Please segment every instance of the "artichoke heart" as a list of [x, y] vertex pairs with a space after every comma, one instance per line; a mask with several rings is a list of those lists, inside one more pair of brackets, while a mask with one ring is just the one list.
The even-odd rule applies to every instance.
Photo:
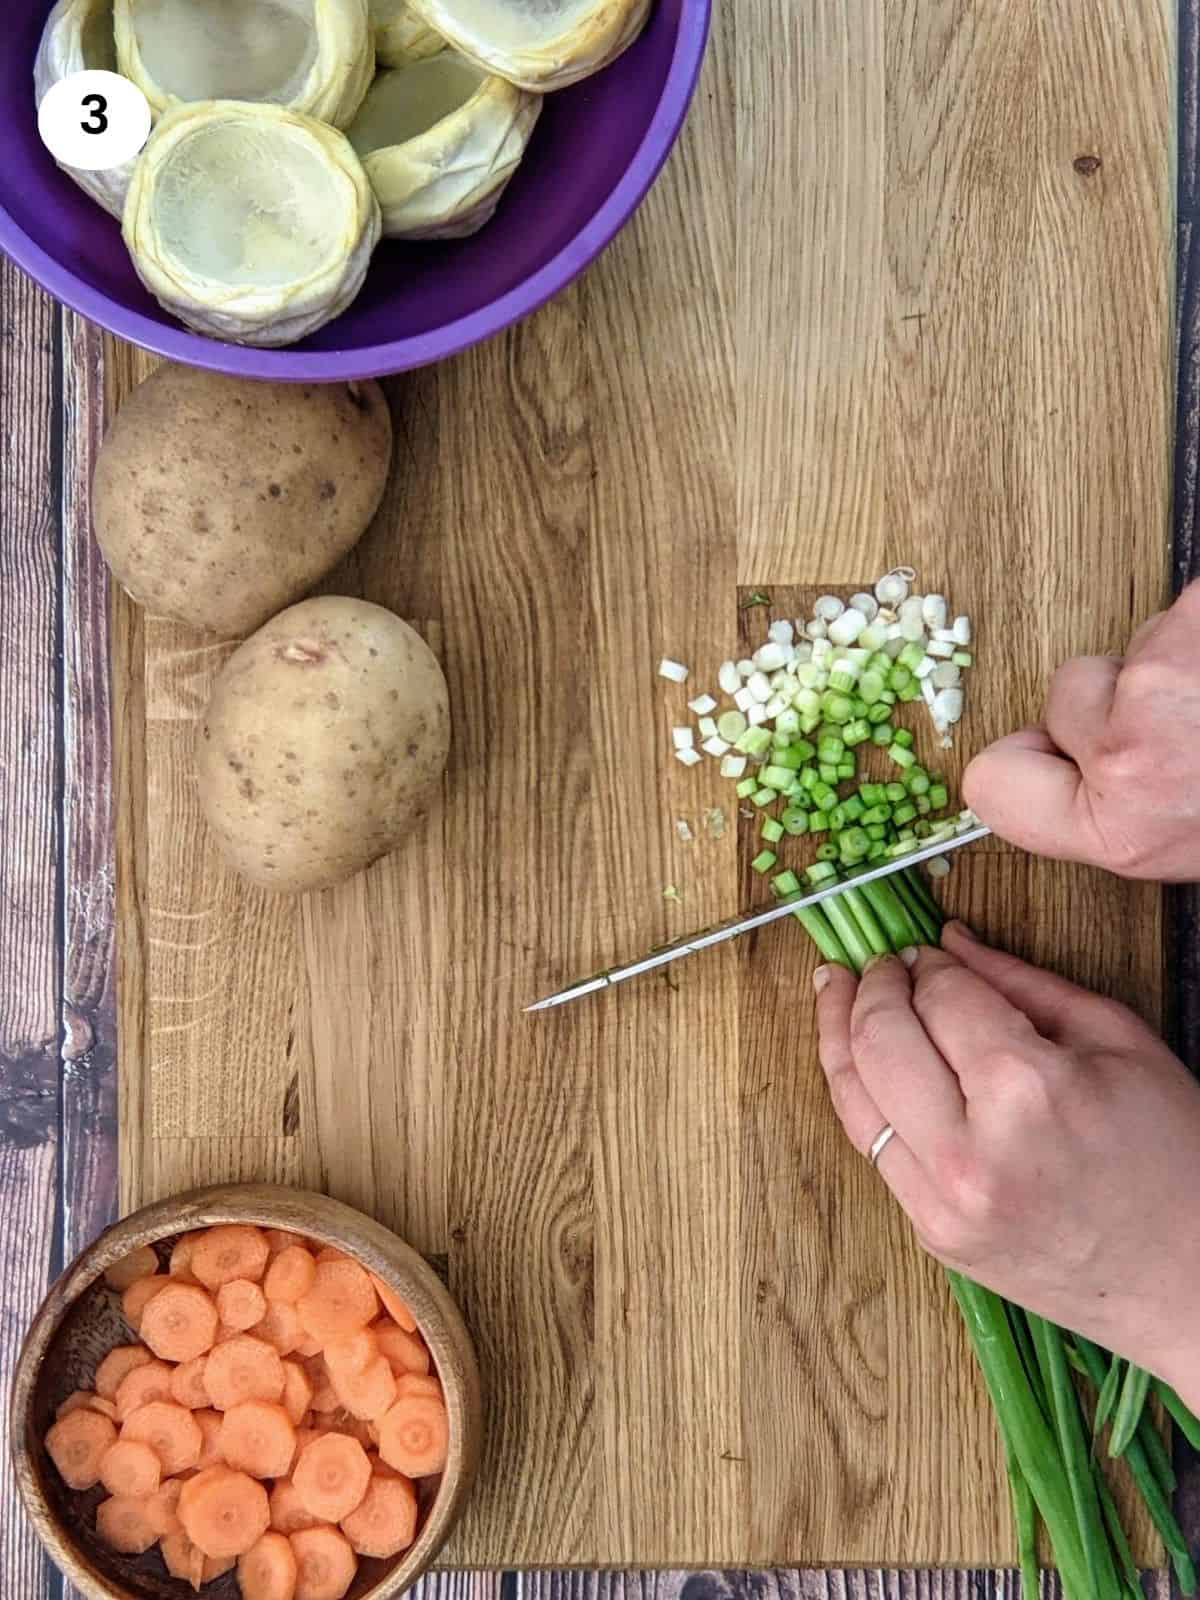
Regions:
[[446, 48], [446, 41], [417, 17], [406, 0], [369, 0], [377, 59], [381, 67], [398, 67], [436, 54]]
[[141, 281], [164, 307], [198, 332], [256, 346], [280, 346], [296, 342], [341, 313], [359, 292], [380, 233], [380, 211], [366, 175], [346, 137], [325, 124], [272, 104], [216, 101], [182, 105], [164, 115], [139, 158], [126, 202], [122, 231]]
[[361, 158], [382, 210], [385, 237], [413, 239], [459, 238], [475, 232], [490, 219], [508, 182], [520, 162], [541, 109], [542, 99], [488, 73], [450, 49], [378, 76], [347, 135]]
[[[34, 64], [35, 98], [38, 106], [52, 86], [61, 80], [83, 70], [118, 70], [114, 36], [113, 0], [58, 0], [46, 22]], [[120, 219], [134, 164], [132, 160], [115, 169], [92, 172], [71, 168], [63, 168], [86, 193], [112, 215]]]
[[374, 46], [366, 0], [114, 0], [115, 39], [120, 70], [142, 89], [156, 113], [182, 103], [216, 100], [272, 102], [343, 129], [353, 118], [374, 74]]
[[420, 19], [460, 51], [493, 72], [522, 87], [539, 92], [561, 88], [590, 75], [609, 64], [638, 37], [648, 17], [652, 0], [409, 0], [412, 9]]

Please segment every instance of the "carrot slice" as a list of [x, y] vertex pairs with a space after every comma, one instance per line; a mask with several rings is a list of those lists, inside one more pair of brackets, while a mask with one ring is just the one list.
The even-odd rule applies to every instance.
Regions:
[[179, 1478], [173, 1478], [163, 1481], [156, 1493], [151, 1496], [147, 1503], [147, 1513], [154, 1521], [158, 1537], [163, 1538], [181, 1530], [177, 1509], [184, 1481]]
[[219, 1558], [205, 1557], [201, 1571], [200, 1581], [202, 1586], [210, 1583], [234, 1569], [237, 1563], [237, 1558]]
[[316, 1264], [313, 1257], [308, 1251], [296, 1246], [289, 1246], [272, 1257], [263, 1281], [264, 1292], [268, 1300], [295, 1303], [312, 1288], [315, 1279]]
[[104, 1398], [92, 1391], [76, 1390], [56, 1408], [56, 1421], [79, 1409], [91, 1409], [109, 1417], [113, 1421], [117, 1421], [117, 1408], [113, 1401]]
[[296, 1307], [288, 1302], [278, 1301], [267, 1301], [264, 1317], [250, 1330], [258, 1337], [271, 1344], [281, 1356], [291, 1354], [304, 1333]]
[[387, 1284], [376, 1275], [371, 1273], [371, 1281], [382, 1304], [393, 1320], [406, 1332], [412, 1334], [417, 1332], [417, 1322], [405, 1301]]
[[247, 1330], [238, 1329], [218, 1321], [217, 1332], [214, 1341], [214, 1345], [224, 1343], [238, 1336]]
[[309, 1244], [307, 1237], [302, 1234], [288, 1230], [272, 1229], [266, 1231], [266, 1237], [271, 1255], [276, 1255], [289, 1248], [307, 1248]]
[[147, 1444], [131, 1439], [118, 1439], [105, 1453], [99, 1464], [99, 1480], [110, 1496], [147, 1499], [156, 1493], [160, 1485], [162, 1474], [161, 1464], [154, 1450]]
[[192, 1414], [201, 1432], [201, 1453], [196, 1465], [200, 1470], [222, 1463], [219, 1448], [219, 1439], [221, 1423], [223, 1413], [211, 1408], [193, 1410]]
[[180, 1527], [162, 1538], [160, 1548], [164, 1563], [170, 1576], [187, 1582], [194, 1590], [198, 1590], [203, 1580], [204, 1555]]
[[177, 1362], [193, 1360], [207, 1352], [213, 1346], [219, 1319], [212, 1298], [200, 1287], [174, 1280], [156, 1294], [142, 1312], [139, 1332], [144, 1341], [158, 1358]]
[[380, 1558], [392, 1557], [412, 1545], [416, 1533], [418, 1510], [416, 1493], [412, 1483], [403, 1476], [391, 1477], [373, 1476], [363, 1500], [353, 1513], [342, 1519], [341, 1529], [358, 1555]]
[[153, 1519], [148, 1513], [146, 1499], [127, 1495], [118, 1495], [101, 1502], [96, 1511], [96, 1530], [99, 1537], [111, 1548], [123, 1554], [140, 1555], [152, 1547], [158, 1538]]
[[445, 1406], [441, 1401], [429, 1396], [409, 1395], [398, 1400], [380, 1422], [380, 1454], [384, 1460], [408, 1477], [421, 1478], [434, 1475], [444, 1470], [448, 1448], [448, 1420]]
[[109, 1418], [88, 1407], [74, 1411], [52, 1425], [45, 1438], [46, 1448], [60, 1476], [70, 1489], [89, 1490], [98, 1483], [100, 1464], [106, 1452], [117, 1440], [116, 1426]]
[[305, 1507], [290, 1477], [278, 1479], [271, 1490], [269, 1498], [272, 1528], [285, 1535], [317, 1525], [317, 1520]]
[[242, 1555], [253, 1546], [269, 1526], [269, 1501], [263, 1486], [245, 1473], [221, 1468], [212, 1468], [185, 1483], [178, 1505], [178, 1514], [186, 1534], [208, 1557], [223, 1560]]
[[316, 1381], [310, 1405], [314, 1412], [323, 1413], [328, 1413], [337, 1409], [339, 1402], [328, 1373], [323, 1370]]
[[265, 1235], [258, 1227], [242, 1224], [225, 1224], [208, 1229], [198, 1235], [191, 1254], [190, 1270], [201, 1283], [213, 1291], [235, 1279], [261, 1280], [269, 1258], [269, 1248]]
[[295, 1450], [295, 1430], [282, 1405], [251, 1399], [225, 1410], [220, 1432], [219, 1451], [228, 1465], [260, 1479], [286, 1476], [290, 1469]]
[[396, 1383], [390, 1366], [384, 1356], [379, 1356], [362, 1371], [335, 1372], [332, 1377], [332, 1384], [341, 1405], [355, 1417], [365, 1421], [377, 1421], [396, 1402]]
[[208, 1393], [203, 1384], [203, 1377], [207, 1356], [202, 1356], [180, 1364], [172, 1370], [170, 1382], [170, 1397], [177, 1403], [194, 1410], [209, 1407]]
[[257, 1399], [278, 1403], [282, 1399], [285, 1381], [282, 1361], [278, 1353], [269, 1343], [249, 1334], [240, 1334], [214, 1348], [205, 1365], [204, 1383], [213, 1406], [223, 1411], [243, 1401]]
[[370, 1457], [373, 1476], [378, 1476], [386, 1478], [394, 1478], [403, 1476], [385, 1462], [376, 1454]]
[[193, 1281], [190, 1262], [196, 1235], [191, 1232], [182, 1236], [173, 1247], [169, 1262], [168, 1271], [170, 1276], [184, 1277]]
[[330, 1246], [324, 1246], [317, 1251], [315, 1259], [319, 1263], [331, 1261], [353, 1261], [352, 1257], [345, 1252], [336, 1247]]
[[311, 1405], [313, 1394], [313, 1386], [306, 1371], [299, 1363], [292, 1361], [283, 1361], [285, 1379], [283, 1405], [294, 1427], [300, 1426]]
[[252, 1327], [264, 1317], [267, 1309], [266, 1299], [261, 1286], [247, 1279], [235, 1279], [221, 1286], [216, 1292], [216, 1303], [219, 1317], [222, 1324], [244, 1331]]
[[327, 1522], [337, 1522], [354, 1510], [362, 1500], [371, 1478], [370, 1464], [360, 1443], [346, 1435], [330, 1433], [308, 1445], [298, 1456], [292, 1477], [302, 1502], [313, 1515]]
[[380, 1353], [375, 1333], [372, 1328], [362, 1328], [351, 1334], [331, 1341], [325, 1346], [323, 1357], [331, 1377], [339, 1373], [362, 1372]]
[[354, 1578], [358, 1563], [349, 1542], [336, 1529], [329, 1527], [315, 1527], [294, 1533], [290, 1540], [297, 1563], [297, 1581], [294, 1600], [343, 1600]]
[[289, 1539], [278, 1531], [268, 1531], [238, 1562], [238, 1579], [242, 1600], [294, 1600], [297, 1585], [298, 1563]]
[[202, 1448], [202, 1434], [192, 1412], [170, 1401], [153, 1401], [132, 1412], [123, 1422], [120, 1437], [149, 1445], [159, 1459], [164, 1476], [171, 1476], [197, 1466]]
[[118, 1387], [115, 1398], [118, 1420], [122, 1422], [134, 1411], [154, 1401], [172, 1400], [171, 1383], [174, 1370], [162, 1361], [152, 1361], [129, 1372]]
[[135, 1282], [156, 1273], [159, 1265], [157, 1255], [152, 1246], [146, 1245], [132, 1251], [105, 1271], [104, 1278], [109, 1287], [122, 1294]]
[[434, 1376], [405, 1372], [396, 1377], [396, 1394], [398, 1399], [408, 1395], [424, 1395], [443, 1401], [443, 1392], [439, 1380]]
[[378, 1302], [368, 1274], [351, 1260], [328, 1260], [317, 1263], [313, 1287], [297, 1303], [301, 1322], [305, 1330], [324, 1344], [352, 1333], [370, 1323], [378, 1311]]
[[425, 1375], [429, 1374], [431, 1363], [430, 1353], [420, 1337], [409, 1333], [394, 1323], [380, 1321], [373, 1329], [380, 1353], [387, 1358], [394, 1372], [398, 1374], [405, 1371]]
[[322, 1351], [321, 1343], [302, 1329], [294, 1348], [294, 1353], [306, 1359], [310, 1359], [319, 1356]]
[[122, 1297], [122, 1312], [126, 1321], [135, 1332], [140, 1332], [141, 1319], [145, 1308], [158, 1292], [173, 1281], [165, 1274], [141, 1278], [137, 1280], [127, 1288]]
[[96, 1391], [103, 1398], [113, 1401], [120, 1383], [128, 1372], [153, 1360], [153, 1355], [144, 1345], [115, 1346], [102, 1360], [97, 1368], [95, 1382]]

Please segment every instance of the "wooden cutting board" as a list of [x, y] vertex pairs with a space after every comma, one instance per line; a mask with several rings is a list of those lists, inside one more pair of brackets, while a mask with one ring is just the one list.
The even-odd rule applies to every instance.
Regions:
[[[963, 753], [1035, 716], [1049, 673], [1072, 652], [1116, 650], [1166, 593], [1170, 406], [1172, 10], [1167, 0], [1131, 0], [1118, 11], [1071, 0], [746, 0], [720, 9], [706, 74], [681, 147], [637, 219], [585, 279], [508, 337], [390, 386], [398, 438], [394, 479], [376, 526], [328, 587], [371, 597], [416, 621], [441, 655], [452, 689], [456, 739], [443, 804], [421, 837], [343, 888], [299, 901], [241, 887], [216, 859], [197, 814], [189, 758], [193, 724], [225, 652], [189, 630], [117, 605], [124, 1201], [129, 1206], [207, 1180], [262, 1178], [321, 1187], [380, 1216], [440, 1264], [475, 1330], [490, 1386], [489, 1442], [480, 1491], [446, 1561], [458, 1565], [992, 1564], [1016, 1554], [990, 1411], [939, 1274], [833, 1120], [814, 1056], [807, 941], [789, 924], [612, 995], [531, 1019], [520, 1008], [550, 988], [734, 909], [748, 892], [734, 827], [718, 842], [699, 825], [705, 809], [731, 800], [713, 765], [689, 774], [669, 757], [672, 696], [653, 673], [663, 652], [690, 663], [699, 689], [739, 635], [738, 590], [784, 585], [856, 586], [902, 560], [983, 622]], [[961, 863], [949, 898], [987, 934], [1158, 1015], [1162, 990], [1159, 892], [993, 849]], [[108, 370], [113, 404], [146, 362], [114, 348]]]

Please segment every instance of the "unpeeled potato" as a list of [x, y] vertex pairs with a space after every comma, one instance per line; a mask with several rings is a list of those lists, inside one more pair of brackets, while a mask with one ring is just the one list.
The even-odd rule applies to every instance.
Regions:
[[233, 638], [242, 637], [306, 593], [360, 538], [380, 505], [391, 463], [392, 429], [386, 401], [377, 383], [298, 385], [251, 382], [183, 366], [163, 366], [136, 389], [113, 422], [99, 454], [94, 481], [94, 527], [104, 555], [121, 585], [147, 610]]
[[438, 660], [411, 626], [380, 606], [358, 599], [326, 597], [307, 600], [275, 617], [237, 649], [219, 674], [197, 735], [196, 760], [199, 801], [221, 851], [236, 869], [259, 886], [297, 893], [341, 882], [392, 850], [429, 808], [446, 764], [450, 733], [448, 691]]

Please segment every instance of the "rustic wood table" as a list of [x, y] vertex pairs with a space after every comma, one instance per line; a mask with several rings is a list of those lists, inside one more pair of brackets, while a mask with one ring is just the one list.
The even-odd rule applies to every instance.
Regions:
[[[597, 1097], [591, 1189], [575, 1193], [576, 1154], [547, 1147], [532, 1193], [548, 1257], [516, 1291], [485, 1223], [451, 1227], [450, 1173], [503, 1218], [527, 1215], [486, 1149], [442, 1148], [446, 1193], [432, 1211], [390, 1166], [405, 1144], [372, 1126], [369, 1021], [340, 1003], [346, 948], [365, 947], [376, 887], [271, 923], [283, 971], [303, 970], [310, 1009], [298, 1050], [272, 1053], [290, 990], [231, 971], [228, 1005], [197, 1029], [186, 1008], [204, 986], [203, 941], [161, 932], [180, 911], [262, 936], [264, 912], [204, 856], [178, 751], [213, 661], [185, 630], [146, 621], [110, 587], [90, 534], [87, 484], [106, 415], [144, 363], [50, 302], [8, 265], [0, 271], [0, 1365], [4, 1377], [45, 1285], [118, 1208], [195, 1179], [248, 1176], [322, 1182], [388, 1217], [443, 1262], [477, 1323], [503, 1347], [536, 1321], [544, 1281], [565, 1350], [561, 1394], [527, 1388], [548, 1351], [523, 1352], [527, 1394], [499, 1387], [492, 1425], [497, 1467], [527, 1451], [528, 1492], [494, 1474], [452, 1555], [464, 1566], [719, 1566], [712, 1571], [447, 1571], [427, 1579], [427, 1593], [479, 1600], [606, 1595], [957, 1600], [1018, 1590], [1002, 1562], [1010, 1547], [987, 1407], [927, 1264], [831, 1127], [816, 1078], [777, 1070], [784, 1054], [808, 1062], [811, 1041], [785, 1000], [804, 975], [779, 937], [684, 979], [673, 1008], [647, 989], [625, 1011], [574, 1012], [535, 1045], [508, 1020], [522, 985], [560, 977], [677, 929], [645, 882], [691, 870], [686, 916], [701, 921], [747, 887], [736, 853], [682, 863], [661, 803], [696, 809], [694, 795], [661, 766], [661, 687], [642, 684], [641, 657], [672, 640], [699, 662], [736, 618], [738, 585], [846, 582], [909, 554], [964, 583], [972, 609], [1018, 605], [973, 731], [987, 737], [1032, 708], [1061, 650], [1110, 645], [1166, 591], [1171, 78], [1180, 73], [1174, 581], [1200, 571], [1196, 530], [1200, 410], [1197, 1], [1133, 0], [1109, 18], [1084, 0], [895, 0], [752, 0], [720, 10], [705, 79], [682, 146], [637, 221], [581, 284], [508, 338], [392, 387], [405, 464], [442, 487], [419, 509], [397, 497], [343, 578], [445, 634], [456, 698], [458, 775], [493, 761], [493, 788], [455, 806], [456, 858], [496, 848], [517, 886], [497, 912], [528, 940], [470, 922], [471, 971], [435, 947], [426, 977], [469, 1008], [454, 1046], [519, 1130], [532, 1108], [567, 1126]], [[1166, 1014], [1182, 1050], [1200, 1066], [1200, 945], [1194, 893], [1158, 893], [1026, 866], [997, 850], [962, 874], [965, 907], [986, 926]], [[0, 1482], [0, 1595], [30, 1600], [63, 1592], [24, 1524], [8, 1476]], [[643, 1117], [702, 1192], [675, 1234], [654, 1213], [679, 1197], [629, 1131]], [[545, 868], [586, 805], [640, 816], [578, 837], [593, 882], [550, 881]], [[552, 803], [499, 729], [505, 704], [522, 739], [536, 736], [561, 792]], [[434, 1080], [447, 1064], [430, 1045], [446, 995], [408, 1024], [410, 1057]], [[490, 473], [457, 474], [445, 440], [464, 416], [484, 439]], [[1092, 928], [1063, 936], [1090, 893], [1132, 933], [1117, 953]], [[712, 1266], [691, 1321], [647, 1316], [665, 1272], [678, 1296]], [[336, 1049], [362, 1101], [324, 1108], [321, 1062]], [[962, 1571], [883, 1571], [865, 1564], [917, 1549]], [[820, 1378], [831, 1336], [857, 1343], [862, 1369]], [[1185, 1459], [1180, 1515], [1200, 1538], [1200, 1478]], [[464, 614], [502, 669], [464, 663]], [[595, 1275], [623, 1259], [624, 1288], [591, 1307]], [[238, 1134], [232, 1116], [251, 1088], [270, 1120]], [[574, 741], [593, 692], [595, 776]], [[385, 543], [403, 531], [418, 564], [397, 577]], [[725, 1185], [741, 1184], [741, 1233], [719, 1220]], [[211, 1068], [236, 1047], [249, 1077], [229, 1088]], [[507, 687], [532, 659], [544, 678], [520, 705]], [[821, 1292], [789, 1307], [788, 1286], [802, 1270]], [[526, 830], [530, 795], [563, 809]], [[778, 1393], [782, 1426], [762, 1429], [762, 1397]], [[823, 1321], [837, 1275], [855, 1291]], [[742, 1439], [730, 1449], [721, 1428], [741, 1406]], [[759, 1396], [731, 1383], [732, 1350]], [[405, 893], [445, 894], [433, 877]], [[638, 1365], [647, 1338], [664, 1359]]]

